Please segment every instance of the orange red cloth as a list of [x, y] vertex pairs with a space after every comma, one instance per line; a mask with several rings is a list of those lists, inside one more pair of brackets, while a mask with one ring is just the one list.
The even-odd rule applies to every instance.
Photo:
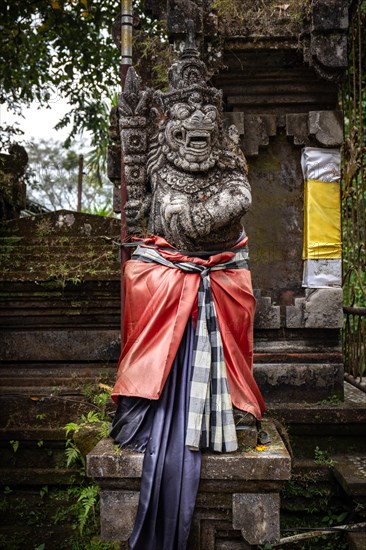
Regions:
[[[195, 322], [197, 314], [197, 296], [200, 280], [200, 273], [190, 273], [160, 265], [132, 259], [125, 264], [124, 279], [126, 296], [124, 322], [124, 339], [125, 343], [118, 365], [117, 378], [112, 397], [117, 403], [119, 395], [134, 396], [152, 399], [159, 399], [181, 341], [187, 322], [191, 316]], [[233, 405], [242, 410], [250, 412], [259, 420], [265, 409], [264, 402], [253, 376], [253, 321], [255, 310], [255, 300], [252, 290], [250, 271], [244, 269], [228, 269], [210, 272], [212, 294], [215, 304], [223, 346], [229, 387]], [[235, 251], [227, 251], [213, 255], [206, 259], [184, 255], [172, 247], [162, 237], [152, 236], [143, 240], [142, 246], [158, 248], [160, 254], [171, 261], [187, 261], [210, 267], [227, 261], [234, 257]], [[246, 245], [247, 237], [232, 247], [238, 249]]]

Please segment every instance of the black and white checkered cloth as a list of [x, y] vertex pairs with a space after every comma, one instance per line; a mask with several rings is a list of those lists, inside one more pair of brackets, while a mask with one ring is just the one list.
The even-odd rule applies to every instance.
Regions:
[[201, 277], [198, 295], [198, 317], [194, 340], [193, 360], [187, 430], [185, 444], [194, 450], [205, 448], [220, 452], [232, 452], [238, 448], [232, 405], [228, 384], [221, 336], [218, 324], [216, 310], [212, 295], [210, 281], [210, 271], [248, 268], [246, 248], [239, 250], [231, 260], [208, 268], [191, 262], [172, 262], [164, 258], [156, 249], [146, 248], [139, 246], [131, 259], [154, 263], [191, 273], [199, 273]]

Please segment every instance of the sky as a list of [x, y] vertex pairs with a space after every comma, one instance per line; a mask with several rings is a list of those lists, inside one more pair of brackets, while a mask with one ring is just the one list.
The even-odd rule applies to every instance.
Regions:
[[[39, 108], [39, 104], [35, 102], [28, 108], [23, 109], [24, 118], [20, 116], [16, 116], [9, 112], [4, 105], [0, 105], [0, 121], [1, 125], [6, 124], [11, 124], [18, 122], [20, 127], [24, 132], [19, 141], [25, 142], [30, 141], [38, 141], [42, 139], [46, 140], [51, 139], [62, 142], [68, 137], [71, 127], [67, 127], [60, 130], [54, 130], [55, 126], [66, 112], [68, 111], [69, 107], [65, 99], [56, 96], [51, 103], [50, 108]], [[78, 139], [77, 148], [84, 148]]]

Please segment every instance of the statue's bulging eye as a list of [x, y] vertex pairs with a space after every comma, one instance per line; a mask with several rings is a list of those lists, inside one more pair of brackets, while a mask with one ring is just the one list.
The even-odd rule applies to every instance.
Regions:
[[177, 118], [181, 120], [182, 120], [189, 117], [190, 116], [190, 112], [188, 108], [182, 108], [178, 110], [177, 114]]
[[211, 106], [207, 106], [203, 108], [203, 110], [205, 114], [205, 120], [216, 121], [217, 117], [217, 111], [215, 107]]
[[171, 112], [172, 118], [180, 120], [184, 120], [190, 116], [190, 110], [187, 105], [181, 104], [177, 104], [172, 108]]

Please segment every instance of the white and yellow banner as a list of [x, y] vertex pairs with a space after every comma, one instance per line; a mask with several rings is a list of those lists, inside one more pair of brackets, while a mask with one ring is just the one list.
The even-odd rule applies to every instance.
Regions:
[[340, 196], [340, 150], [309, 147], [304, 147], [301, 161], [304, 178], [304, 229], [303, 252], [304, 265], [303, 286], [313, 288], [323, 288], [341, 286], [341, 219]]

